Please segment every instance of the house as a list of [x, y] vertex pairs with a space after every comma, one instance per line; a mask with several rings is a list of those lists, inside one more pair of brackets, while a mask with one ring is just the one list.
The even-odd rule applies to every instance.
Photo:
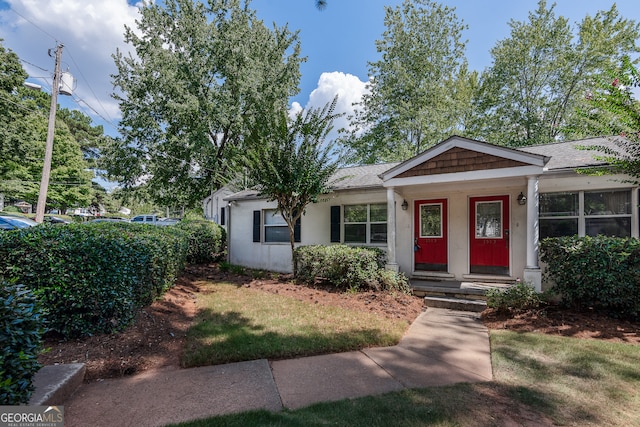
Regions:
[[[605, 137], [512, 149], [457, 136], [453, 136], [403, 163], [371, 165], [345, 168], [338, 171], [332, 193], [320, 197], [317, 203], [308, 206], [297, 228], [296, 241], [298, 245], [338, 244], [377, 246], [387, 251], [387, 268], [403, 272], [409, 277], [430, 280], [446, 280], [498, 282], [526, 281], [542, 291], [542, 272], [538, 252], [539, 240], [545, 237], [567, 235], [606, 235], [638, 237], [638, 186], [625, 181], [626, 176], [579, 173], [581, 169], [606, 167], [606, 162], [597, 158], [598, 151], [583, 149], [589, 146], [617, 146]], [[288, 230], [282, 218], [276, 211], [276, 203], [268, 201], [251, 189], [226, 196], [229, 262], [247, 267], [288, 273], [292, 269]]]
[[203, 209], [205, 218], [212, 221], [226, 229], [226, 225], [227, 207], [228, 203], [225, 198], [235, 193], [225, 186], [211, 193], [211, 195], [203, 200]]

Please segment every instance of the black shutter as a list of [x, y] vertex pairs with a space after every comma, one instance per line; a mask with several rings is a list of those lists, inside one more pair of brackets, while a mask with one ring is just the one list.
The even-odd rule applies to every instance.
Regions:
[[253, 242], [261, 242], [261, 211], [259, 210], [255, 210], [257, 211], [253, 211]]
[[301, 217], [299, 217], [296, 221], [294, 225], [294, 242], [295, 242], [299, 243], [301, 240]]
[[220, 213], [220, 225], [225, 225], [226, 215], [226, 207], [222, 207]]
[[330, 242], [340, 242], [340, 206], [331, 206], [330, 217], [331, 224], [330, 227]]

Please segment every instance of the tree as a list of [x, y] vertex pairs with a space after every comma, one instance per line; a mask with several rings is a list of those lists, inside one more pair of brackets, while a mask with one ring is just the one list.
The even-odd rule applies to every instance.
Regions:
[[536, 11], [530, 12], [528, 22], [510, 21], [511, 33], [509, 38], [499, 41], [491, 51], [494, 63], [482, 75], [482, 92], [478, 103], [486, 116], [481, 126], [474, 130], [474, 136], [505, 145], [517, 146], [551, 142], [566, 137], [566, 130], [577, 118], [573, 113], [584, 101], [584, 95], [593, 79], [619, 62], [624, 55], [637, 51], [636, 41], [640, 35], [638, 24], [631, 20], [621, 18], [614, 4], [609, 11], [600, 11], [594, 17], [586, 16], [579, 25], [575, 35], [566, 18], [556, 16], [554, 12], [555, 3], [548, 8], [545, 0], [540, 0]]
[[299, 66], [302, 61], [297, 33], [291, 33], [287, 27], [268, 29], [249, 7], [249, 1], [231, 0], [209, 0], [206, 5], [192, 0], [167, 0], [161, 4], [149, 4], [142, 8], [137, 32], [127, 26], [124, 40], [133, 46], [136, 54], [126, 56], [119, 50], [114, 57], [118, 72], [113, 78], [114, 85], [120, 92], [113, 95], [119, 101], [123, 116], [120, 125], [121, 139], [114, 140], [105, 150], [104, 166], [110, 178], [129, 188], [145, 183], [150, 194], [159, 205], [195, 206], [211, 191], [222, 186], [234, 173], [230, 168], [233, 158], [249, 149], [248, 142], [244, 137], [258, 120], [286, 107], [289, 97], [297, 93], [300, 76]]
[[640, 74], [629, 57], [624, 57], [618, 67], [609, 71], [594, 81], [594, 85], [591, 91], [586, 94], [586, 107], [577, 109], [576, 114], [581, 120], [577, 121], [577, 125], [570, 129], [574, 137], [606, 136], [612, 139], [617, 148], [598, 146], [589, 148], [605, 153], [605, 157], [615, 172], [622, 172], [632, 176], [636, 183], [640, 181], [640, 101], [634, 98], [633, 89], [640, 87]]
[[289, 229], [292, 256], [293, 274], [297, 275], [297, 263], [293, 255], [295, 246], [294, 235], [295, 224], [303, 214], [308, 204], [316, 202], [319, 195], [331, 192], [330, 180], [340, 164], [339, 156], [334, 152], [334, 143], [325, 141], [328, 134], [333, 129], [333, 120], [341, 115], [334, 114], [337, 97], [321, 109], [311, 109], [298, 113], [293, 119], [289, 119], [285, 110], [267, 120], [257, 123], [250, 137], [253, 149], [247, 155], [244, 162], [249, 180], [255, 184], [261, 195], [265, 196], [271, 201], [277, 201], [277, 211], [280, 212]]
[[464, 92], [454, 90], [459, 78], [469, 78], [464, 55], [465, 45], [461, 38], [466, 26], [456, 16], [453, 9], [428, 0], [407, 1], [395, 8], [386, 7], [385, 24], [386, 28], [381, 40], [376, 41], [377, 51], [381, 53], [381, 59], [369, 64], [371, 80], [368, 85], [369, 93], [365, 94], [351, 123], [356, 130], [344, 142], [355, 151], [356, 161], [367, 163], [386, 161], [403, 160], [416, 154], [457, 131], [459, 123], [457, 118], [470, 104], [470, 98], [461, 104], [459, 98]]
[[[23, 84], [27, 76], [21, 65], [17, 56], [0, 45], [0, 193], [6, 194], [7, 198], [12, 200], [21, 199], [34, 204], [37, 200], [44, 153], [51, 96], [47, 93], [28, 89]], [[83, 158], [79, 145], [62, 119], [58, 118], [56, 122], [54, 141], [54, 152], [51, 174], [51, 184], [47, 199], [48, 206], [65, 209], [69, 206], [76, 206], [88, 203], [91, 193], [91, 174], [86, 172], [87, 165]]]

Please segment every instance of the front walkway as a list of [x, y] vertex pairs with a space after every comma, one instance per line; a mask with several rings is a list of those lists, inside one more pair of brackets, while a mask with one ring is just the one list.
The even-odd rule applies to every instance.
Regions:
[[488, 332], [475, 313], [429, 308], [413, 323], [400, 343], [396, 346], [280, 361], [261, 360], [198, 368], [149, 371], [129, 378], [106, 380], [83, 385], [65, 404], [65, 426], [159, 426], [213, 416], [258, 409], [276, 411], [301, 408], [315, 403], [374, 395], [410, 388], [418, 388], [447, 385], [462, 382], [480, 382], [493, 380]]

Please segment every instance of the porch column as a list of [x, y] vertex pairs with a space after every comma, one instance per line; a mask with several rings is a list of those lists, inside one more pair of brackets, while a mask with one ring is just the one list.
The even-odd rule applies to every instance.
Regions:
[[384, 268], [398, 272], [399, 268], [396, 259], [396, 221], [395, 198], [395, 192], [394, 187], [389, 187], [387, 190], [387, 263]]
[[526, 259], [526, 264], [524, 272], [524, 281], [534, 286], [538, 292], [542, 292], [541, 283], [541, 271], [539, 265], [539, 207], [538, 176], [529, 176], [527, 179], [527, 226]]

